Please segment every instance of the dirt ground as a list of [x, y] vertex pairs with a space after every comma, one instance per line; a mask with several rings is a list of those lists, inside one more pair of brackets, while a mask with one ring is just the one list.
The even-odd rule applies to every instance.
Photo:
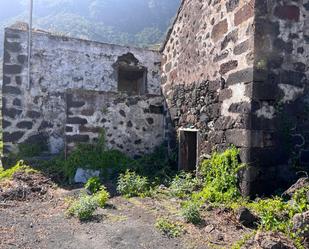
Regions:
[[[0, 185], [0, 249], [43, 249], [47, 248], [64, 249], [171, 249], [183, 249], [229, 248], [247, 234], [252, 234], [252, 231], [238, 224], [234, 216], [226, 210], [216, 209], [203, 212], [204, 223], [198, 226], [183, 223], [185, 232], [180, 238], [169, 238], [158, 231], [154, 225], [158, 217], [168, 217], [173, 220], [182, 222], [179, 212], [179, 201], [165, 196], [155, 198], [135, 198], [127, 199], [120, 197], [114, 197], [109, 200], [107, 208], [98, 210], [93, 220], [82, 223], [74, 218], [69, 218], [65, 216], [66, 204], [65, 199], [69, 196], [76, 195], [80, 190], [67, 190], [57, 187], [49, 180], [40, 175], [33, 180], [21, 176], [12, 182]], [[252, 244], [247, 248], [259, 248]], [[10, 190], [10, 195], [5, 194]]]

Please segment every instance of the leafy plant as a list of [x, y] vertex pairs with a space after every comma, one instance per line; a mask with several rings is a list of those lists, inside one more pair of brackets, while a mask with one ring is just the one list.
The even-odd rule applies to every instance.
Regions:
[[294, 208], [295, 206], [296, 211], [300, 213], [309, 210], [309, 205], [308, 196], [307, 196], [309, 192], [309, 187], [305, 187], [295, 192], [292, 198], [292, 199], [295, 203]]
[[183, 226], [178, 223], [175, 223], [165, 218], [160, 218], [156, 220], [155, 227], [165, 235], [166, 235], [171, 238], [180, 237], [183, 232]]
[[98, 177], [93, 177], [89, 179], [88, 180], [85, 185], [84, 187], [92, 193], [95, 193], [99, 191], [101, 187], [101, 185], [100, 178]]
[[180, 174], [176, 175], [173, 179], [169, 188], [170, 192], [171, 195], [175, 197], [182, 198], [184, 198], [190, 195], [195, 190], [198, 185], [198, 180], [191, 175], [193, 174], [182, 172]]
[[99, 191], [95, 193], [93, 197], [95, 201], [100, 208], [104, 208], [106, 204], [106, 203], [110, 196], [105, 187], [103, 186], [101, 186]]
[[204, 187], [201, 192], [193, 195], [193, 198], [199, 200], [203, 201], [218, 202], [220, 203], [235, 200], [240, 196], [239, 190], [237, 186], [237, 175], [240, 170], [246, 166], [239, 163], [239, 150], [233, 147], [222, 153], [214, 153], [211, 158], [211, 159], [203, 161], [200, 168], [204, 183]]
[[94, 213], [98, 206], [96, 199], [91, 196], [86, 195], [88, 194], [83, 194], [80, 198], [72, 202], [70, 206], [67, 211], [67, 214], [71, 216], [73, 216], [79, 218], [79, 220], [84, 221], [91, 219], [93, 217], [93, 213]]
[[18, 161], [16, 164], [16, 165], [9, 169], [5, 170], [4, 168], [0, 167], [0, 181], [8, 179], [11, 179], [15, 173], [19, 172], [32, 173], [36, 173], [37, 171], [33, 169], [29, 166], [23, 161]]
[[190, 201], [186, 202], [182, 208], [182, 215], [186, 222], [188, 223], [197, 224], [201, 222], [202, 220], [200, 212], [200, 206], [195, 202]]
[[120, 174], [117, 184], [117, 191], [121, 194], [127, 197], [141, 196], [146, 193], [149, 190], [149, 186], [148, 179], [128, 170], [127, 170], [125, 174]]

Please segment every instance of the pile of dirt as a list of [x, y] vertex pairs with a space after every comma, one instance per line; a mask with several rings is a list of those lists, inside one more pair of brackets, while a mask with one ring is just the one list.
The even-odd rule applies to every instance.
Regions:
[[50, 190], [52, 188], [53, 184], [50, 178], [47, 177], [40, 173], [31, 173], [20, 171], [22, 172], [16, 172], [13, 176], [12, 180], [6, 181], [0, 184], [0, 202], [9, 201], [23, 201], [35, 199], [49, 199], [53, 197]]

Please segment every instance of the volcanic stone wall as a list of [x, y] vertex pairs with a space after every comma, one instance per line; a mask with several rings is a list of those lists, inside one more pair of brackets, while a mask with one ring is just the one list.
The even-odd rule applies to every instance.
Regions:
[[308, 166], [308, 67], [309, 60], [308, 39], [308, 1], [242, 0], [208, 1], [184, 0], [177, 17], [163, 48], [162, 73], [162, 87], [169, 111], [170, 146], [174, 147], [177, 141], [175, 135], [178, 128], [198, 128], [201, 133], [201, 154], [208, 154], [216, 150], [223, 150], [232, 143], [240, 149], [241, 160], [249, 166], [242, 174], [242, 191], [246, 195], [270, 191], [295, 177], [294, 166]]
[[164, 141], [164, 115], [163, 96], [148, 95], [142, 96], [132, 96], [128, 97], [118, 93], [78, 90], [72, 90], [67, 95], [67, 111], [66, 134], [68, 149], [74, 148], [77, 143], [84, 142], [91, 143], [97, 141], [98, 137], [103, 127], [107, 143], [109, 148], [116, 149], [125, 153], [133, 157], [142, 155], [146, 153], [151, 153], [155, 147], [162, 145]]
[[[119, 46], [57, 36], [41, 31], [34, 31], [32, 45], [31, 70], [31, 84], [27, 84], [27, 73], [28, 69], [27, 62], [27, 26], [13, 26], [5, 30], [3, 77], [3, 106], [2, 110], [3, 116], [3, 138], [5, 155], [17, 149], [17, 144], [43, 144], [47, 152], [54, 154], [64, 150], [66, 122], [71, 119], [67, 116], [67, 106], [71, 107], [68, 101], [66, 92], [71, 89], [79, 89], [104, 92], [117, 92], [117, 70], [116, 65], [119, 58], [133, 58], [135, 64], [146, 69], [146, 94], [161, 96], [160, 83], [160, 53], [142, 49]], [[102, 107], [95, 105], [100, 110], [109, 103], [101, 103]], [[140, 102], [141, 108], [147, 108], [147, 104]], [[126, 103], [126, 96], [117, 100]], [[104, 98], [108, 101], [114, 98]], [[155, 125], [160, 124], [154, 120]], [[78, 132], [76, 127], [74, 135]], [[161, 131], [161, 126], [156, 127]], [[155, 138], [153, 143], [158, 143]], [[120, 108], [116, 104], [114, 108]]]
[[[175, 134], [175, 130], [181, 127], [188, 128], [193, 127], [199, 129], [201, 133], [201, 154], [208, 154], [215, 150], [221, 150], [226, 148], [231, 144], [245, 148], [250, 146], [250, 131], [248, 127], [247, 117], [251, 110], [250, 90], [246, 85], [253, 80], [254, 46], [254, 1], [204, 1], [193, 0], [184, 1], [163, 50], [162, 72], [162, 87], [169, 110], [171, 123], [170, 134]], [[171, 138], [170, 146], [174, 147], [175, 139]]]
[[309, 1], [275, 0], [262, 0], [255, 3], [255, 48], [254, 71], [254, 81], [251, 85], [254, 110], [251, 114], [251, 129], [258, 132], [260, 140], [267, 137], [267, 143], [261, 146], [247, 150], [245, 157], [253, 165], [249, 177], [256, 180], [251, 184], [256, 192], [271, 190], [281, 185], [281, 187], [297, 176], [294, 171], [307, 171], [309, 164], [309, 97], [308, 93], [309, 79]]

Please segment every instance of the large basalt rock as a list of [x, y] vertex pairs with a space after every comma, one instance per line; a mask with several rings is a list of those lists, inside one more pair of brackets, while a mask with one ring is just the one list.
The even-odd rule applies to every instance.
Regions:
[[293, 218], [293, 228], [294, 232], [296, 232], [300, 233], [299, 235], [308, 240], [309, 238], [309, 211], [299, 214], [296, 214]]
[[252, 228], [256, 227], [258, 222], [259, 222], [259, 218], [248, 209], [244, 207], [242, 207], [238, 210], [237, 214], [237, 218], [240, 223], [246, 227]]
[[292, 197], [296, 191], [297, 191], [305, 187], [309, 187], [309, 178], [305, 177], [301, 178], [287, 190], [283, 193], [283, 196], [287, 198], [292, 198]]

